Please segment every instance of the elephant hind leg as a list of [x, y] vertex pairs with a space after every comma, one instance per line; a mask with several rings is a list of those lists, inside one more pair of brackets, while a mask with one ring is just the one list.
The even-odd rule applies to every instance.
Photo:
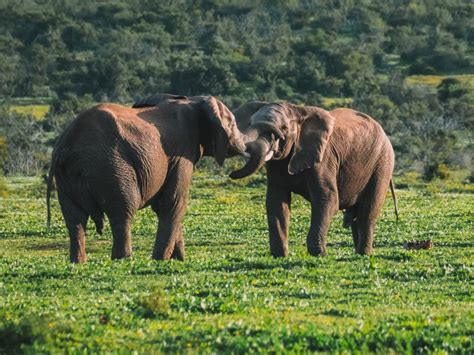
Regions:
[[182, 227], [182, 222], [184, 218], [184, 214], [186, 209], [186, 197], [177, 201], [170, 201], [168, 195], [161, 198], [161, 204], [160, 208], [155, 208], [159, 222], [152, 257], [156, 260], [168, 260], [172, 258], [183, 261], [185, 260], [184, 241]]
[[162, 188], [160, 192], [160, 197], [151, 205], [157, 215], [159, 220], [152, 257], [154, 260], [167, 260], [174, 258], [183, 261], [185, 257], [183, 231], [182, 224], [186, 210], [190, 183], [193, 169], [193, 165], [186, 161], [182, 160], [176, 163], [168, 172], [168, 179], [166, 183]]
[[132, 218], [127, 215], [119, 216], [109, 217], [110, 224], [112, 232], [113, 238], [112, 257], [111, 255], [112, 260], [126, 258], [130, 257], [132, 253], [131, 234], [131, 226]]
[[74, 263], [83, 263], [87, 261], [85, 245], [86, 228], [89, 215], [76, 204], [60, 189], [58, 189], [58, 196], [61, 208], [69, 234], [70, 240], [70, 261]]
[[373, 243], [376, 221], [383, 207], [389, 183], [389, 178], [381, 177], [375, 174], [371, 179], [358, 204], [356, 223], [358, 234], [358, 242], [356, 248], [356, 253], [363, 255], [368, 255], [372, 254], [373, 248]]
[[372, 221], [366, 218], [361, 218], [357, 223], [356, 227], [358, 232], [358, 243], [356, 247], [356, 252], [361, 255], [371, 255], [373, 251], [373, 241], [375, 226], [375, 221]]
[[359, 240], [359, 234], [357, 220], [354, 220], [351, 225], [351, 231], [354, 245], [354, 249], [357, 251]]
[[358, 205], [355, 205], [348, 208], [344, 211], [343, 220], [343, 227], [346, 228], [351, 228], [351, 232], [355, 249], [357, 250], [359, 238], [359, 234], [357, 221]]

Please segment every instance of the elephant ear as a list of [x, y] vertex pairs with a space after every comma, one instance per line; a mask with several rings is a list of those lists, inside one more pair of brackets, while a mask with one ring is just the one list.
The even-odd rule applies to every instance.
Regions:
[[322, 161], [330, 137], [334, 128], [335, 119], [328, 111], [318, 108], [311, 108], [307, 117], [306, 117], [301, 125], [299, 135], [295, 144], [293, 156], [290, 160], [288, 168], [288, 172], [293, 175], [298, 173], [306, 169], [311, 168]]
[[237, 128], [234, 115], [223, 103], [214, 97], [211, 96], [203, 98], [200, 104], [203, 110], [205, 118], [210, 128], [210, 135], [211, 143], [213, 146], [213, 155], [218, 163], [221, 167], [226, 157], [231, 143], [237, 151], [242, 152], [246, 149], [240, 132]]

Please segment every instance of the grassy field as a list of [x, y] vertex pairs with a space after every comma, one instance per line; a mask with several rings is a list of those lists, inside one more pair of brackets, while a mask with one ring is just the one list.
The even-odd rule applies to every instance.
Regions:
[[49, 111], [50, 107], [50, 106], [46, 104], [42, 105], [36, 104], [33, 104], [29, 105], [17, 105], [10, 107], [11, 111], [21, 115], [30, 115], [34, 117], [39, 120], [39, 119], [43, 119]]
[[469, 84], [470, 86], [474, 88], [474, 74], [462, 74], [458, 75], [412, 75], [406, 78], [406, 83], [409, 85], [424, 85], [429, 87], [436, 88], [444, 79], [451, 78], [459, 80], [461, 82]]
[[[140, 211], [135, 220], [133, 230], [134, 257], [129, 260], [110, 262], [111, 236], [108, 226], [103, 236], [96, 235], [91, 227], [87, 244], [89, 262], [84, 265], [68, 264], [68, 241], [57, 201], [53, 201], [53, 225], [49, 232], [45, 227], [45, 204], [39, 179], [25, 178], [7, 179], [10, 195], [0, 201], [0, 352], [129, 352], [136, 349], [140, 352], [243, 352], [322, 351], [326, 352], [473, 353], [474, 305], [473, 299], [474, 211], [474, 194], [414, 189], [397, 190], [402, 221], [396, 225], [391, 201], [387, 201], [377, 229], [374, 257], [363, 257], [353, 254], [350, 232], [342, 228], [342, 215], [338, 214], [330, 228], [328, 257], [316, 258], [307, 255], [304, 244], [309, 222], [309, 205], [299, 197], [294, 199], [290, 239], [290, 256], [285, 259], [274, 259], [269, 256], [264, 208], [265, 189], [259, 176], [236, 184], [225, 177], [211, 177], [198, 172], [194, 178], [191, 199], [185, 223], [187, 261], [154, 262], [150, 258], [156, 223], [153, 213], [149, 210]], [[432, 239], [434, 246], [431, 250], [412, 251], [403, 249], [404, 241]]]

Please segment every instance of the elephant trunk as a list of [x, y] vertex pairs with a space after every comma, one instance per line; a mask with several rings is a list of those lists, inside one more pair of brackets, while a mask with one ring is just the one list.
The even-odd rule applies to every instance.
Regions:
[[246, 151], [251, 156], [245, 166], [238, 170], [232, 172], [229, 176], [233, 179], [238, 179], [246, 177], [252, 174], [261, 168], [265, 162], [265, 161], [269, 159], [268, 156], [271, 146], [269, 142], [265, 139], [261, 137], [253, 141], [246, 143]]

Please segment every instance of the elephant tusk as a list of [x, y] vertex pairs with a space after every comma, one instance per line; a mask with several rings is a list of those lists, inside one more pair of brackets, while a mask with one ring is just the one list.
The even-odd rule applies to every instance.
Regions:
[[273, 156], [274, 155], [274, 151], [272, 150], [268, 152], [264, 160], [265, 162], [270, 160]]
[[279, 144], [279, 139], [276, 139], [275, 141], [274, 139], [271, 150], [269, 150], [264, 160], [265, 162], [271, 160], [273, 157], [275, 152], [278, 148]]

